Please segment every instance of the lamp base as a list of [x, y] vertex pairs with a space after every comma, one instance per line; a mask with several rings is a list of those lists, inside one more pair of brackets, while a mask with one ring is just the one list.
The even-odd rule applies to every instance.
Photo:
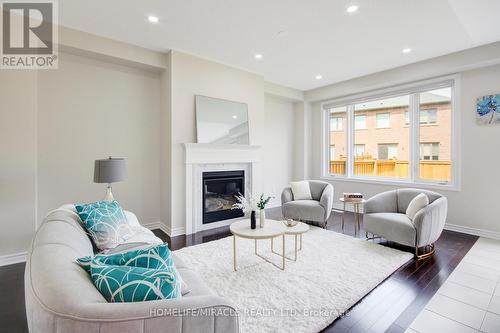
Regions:
[[114, 201], [113, 192], [112, 194], [112, 189], [111, 185], [108, 185], [105, 197], [102, 199], [105, 201], [111, 202]]

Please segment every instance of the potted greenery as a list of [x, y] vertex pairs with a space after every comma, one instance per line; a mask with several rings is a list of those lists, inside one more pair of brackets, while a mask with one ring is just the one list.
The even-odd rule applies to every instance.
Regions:
[[264, 193], [263, 192], [260, 196], [259, 200], [257, 202], [257, 206], [260, 211], [260, 227], [263, 228], [265, 224], [265, 218], [266, 220], [265, 212], [265, 208], [266, 206], [272, 198], [272, 196], [267, 196], [266, 198]]

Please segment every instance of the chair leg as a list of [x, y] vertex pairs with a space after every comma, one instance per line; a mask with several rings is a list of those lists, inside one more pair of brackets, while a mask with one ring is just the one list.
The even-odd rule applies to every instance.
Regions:
[[[433, 243], [429, 245], [431, 248], [429, 252], [421, 254], [421, 255], [418, 254], [419, 250], [418, 246], [415, 247], [415, 258], [418, 260], [420, 260], [428, 258], [432, 256], [435, 252], [435, 243]], [[424, 248], [425, 250], [425, 247]]]

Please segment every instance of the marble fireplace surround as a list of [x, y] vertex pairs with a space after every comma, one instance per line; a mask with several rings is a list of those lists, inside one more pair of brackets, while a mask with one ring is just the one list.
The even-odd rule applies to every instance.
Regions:
[[204, 225], [202, 222], [203, 218], [202, 206], [203, 194], [203, 181], [202, 180], [203, 172], [218, 171], [223, 171], [244, 170], [245, 174], [245, 195], [252, 193], [259, 193], [261, 189], [261, 159], [260, 154], [261, 146], [249, 145], [217, 144], [193, 143], [184, 143], [185, 157], [185, 214], [186, 218], [185, 223], [185, 234], [192, 234], [202, 230], [206, 230], [228, 225], [241, 218], [209, 223]]

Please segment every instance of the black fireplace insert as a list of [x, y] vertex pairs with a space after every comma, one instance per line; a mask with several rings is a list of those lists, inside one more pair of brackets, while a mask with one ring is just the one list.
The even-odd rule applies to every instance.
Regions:
[[233, 204], [237, 203], [236, 195], [245, 193], [245, 175], [243, 170], [239, 170], [237, 171], [229, 171], [203, 172], [203, 224], [235, 218], [244, 216], [243, 212], [238, 209], [232, 209]]

